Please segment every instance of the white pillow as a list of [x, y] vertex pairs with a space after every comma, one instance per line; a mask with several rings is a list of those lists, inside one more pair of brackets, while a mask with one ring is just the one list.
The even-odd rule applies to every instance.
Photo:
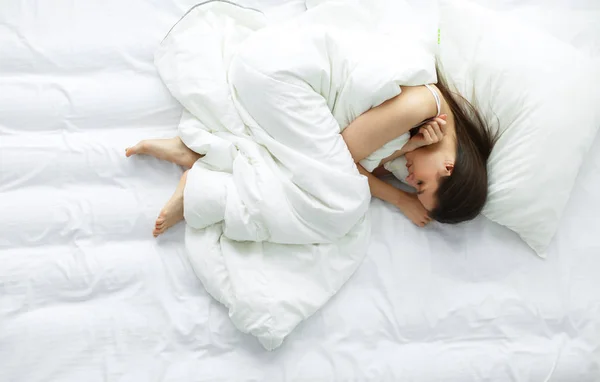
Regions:
[[440, 25], [441, 33], [440, 58], [446, 75], [467, 99], [476, 101], [488, 121], [494, 124], [497, 117], [502, 135], [493, 151], [488, 164], [490, 180], [489, 198], [483, 214], [490, 219], [513, 230], [542, 257], [557, 229], [559, 221], [571, 192], [579, 169], [600, 125], [600, 62], [589, 60], [583, 53], [543, 32], [519, 23], [517, 20], [462, 0], [441, 0], [440, 5]]

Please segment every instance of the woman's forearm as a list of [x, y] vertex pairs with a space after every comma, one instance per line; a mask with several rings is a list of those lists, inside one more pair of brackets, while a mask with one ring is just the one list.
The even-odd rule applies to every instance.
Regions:
[[358, 169], [361, 174], [366, 176], [368, 179], [371, 195], [390, 203], [400, 209], [403, 214], [407, 217], [415, 224], [422, 227], [429, 223], [431, 220], [427, 211], [415, 195], [396, 188], [378, 178], [364, 169], [360, 164], [357, 164]]
[[358, 169], [360, 173], [368, 178], [369, 186], [372, 196], [390, 203], [399, 208], [403, 206], [410, 197], [410, 194], [391, 185], [378, 178], [374, 175], [370, 173], [361, 165], [357, 164]]

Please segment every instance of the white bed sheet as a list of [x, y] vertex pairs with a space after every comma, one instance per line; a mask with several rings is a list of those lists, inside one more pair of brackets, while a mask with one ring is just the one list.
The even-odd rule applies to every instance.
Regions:
[[[544, 262], [533, 255], [515, 234], [482, 218], [457, 226], [432, 225], [425, 229], [414, 228], [396, 209], [374, 200], [372, 206], [374, 234], [368, 257], [353, 278], [327, 306], [295, 330], [277, 352], [265, 352], [254, 338], [234, 330], [224, 307], [210, 298], [194, 275], [184, 253], [182, 224], [156, 240], [150, 235], [156, 214], [175, 188], [182, 169], [151, 158], [124, 158], [124, 148], [140, 139], [174, 135], [181, 110], [162, 85], [152, 63], [153, 51], [170, 27], [196, 1], [180, 0], [0, 1], [0, 293], [0, 381], [330, 381], [334, 380], [411, 381], [536, 381], [595, 382], [600, 380], [600, 185], [600, 136], [581, 172], [559, 232]], [[600, 56], [600, 29], [592, 23], [573, 23], [555, 15], [555, 24], [539, 20], [534, 9], [544, 3], [556, 10], [569, 5], [576, 12], [600, 12], [600, 4], [594, 0], [526, 1], [495, 0], [485, 3], [529, 20], [536, 19], [553, 34]], [[243, 4], [265, 7], [282, 1], [247, 1]], [[419, 7], [428, 8], [433, 2], [415, 2]]]

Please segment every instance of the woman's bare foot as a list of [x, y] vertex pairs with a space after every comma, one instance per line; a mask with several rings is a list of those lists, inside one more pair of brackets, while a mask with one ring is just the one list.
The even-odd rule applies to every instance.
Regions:
[[126, 156], [128, 157], [135, 154], [141, 154], [150, 155], [162, 160], [164, 160], [189, 168], [191, 168], [198, 159], [203, 156], [191, 150], [183, 143], [179, 137], [174, 138], [166, 139], [158, 139], [144, 140], [132, 147], [126, 149]]
[[170, 199], [162, 209], [155, 223], [155, 228], [153, 232], [154, 237], [156, 237], [164, 232], [169, 228], [184, 219], [183, 210], [183, 192], [185, 187], [188, 171], [185, 171], [182, 176], [178, 185], [174, 193]]

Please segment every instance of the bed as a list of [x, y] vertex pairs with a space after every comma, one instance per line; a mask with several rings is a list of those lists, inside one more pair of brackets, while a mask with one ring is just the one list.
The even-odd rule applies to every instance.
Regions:
[[[182, 109], [162, 84], [151, 59], [166, 31], [197, 1], [175, 0], [90, 1], [83, 3], [64, 0], [49, 2], [20, 0], [0, 3], [0, 340], [0, 381], [481, 381], [600, 381], [600, 195], [600, 135], [596, 139], [582, 168], [558, 232], [544, 260], [533, 255], [516, 234], [482, 217], [458, 226], [432, 224], [423, 230], [414, 226], [394, 208], [374, 199], [371, 206], [373, 235], [367, 258], [352, 278], [326, 306], [296, 328], [279, 349], [267, 353], [254, 338], [235, 330], [225, 308], [209, 296], [190, 268], [183, 244], [184, 226], [180, 224], [156, 240], [151, 234], [155, 217], [177, 184], [183, 169], [150, 157], [127, 160], [123, 149], [143, 138], [174, 136]], [[600, 56], [600, 31], [592, 15], [600, 15], [600, 4], [592, 0], [523, 1], [487, 0], [488, 7], [514, 15], [593, 55]], [[303, 1], [257, 0], [240, 3], [265, 10], [270, 17], [283, 17], [303, 10]], [[435, 8], [435, 1], [411, 2], [423, 11]], [[561, 9], [570, 9], [569, 18], [561, 16]]]

